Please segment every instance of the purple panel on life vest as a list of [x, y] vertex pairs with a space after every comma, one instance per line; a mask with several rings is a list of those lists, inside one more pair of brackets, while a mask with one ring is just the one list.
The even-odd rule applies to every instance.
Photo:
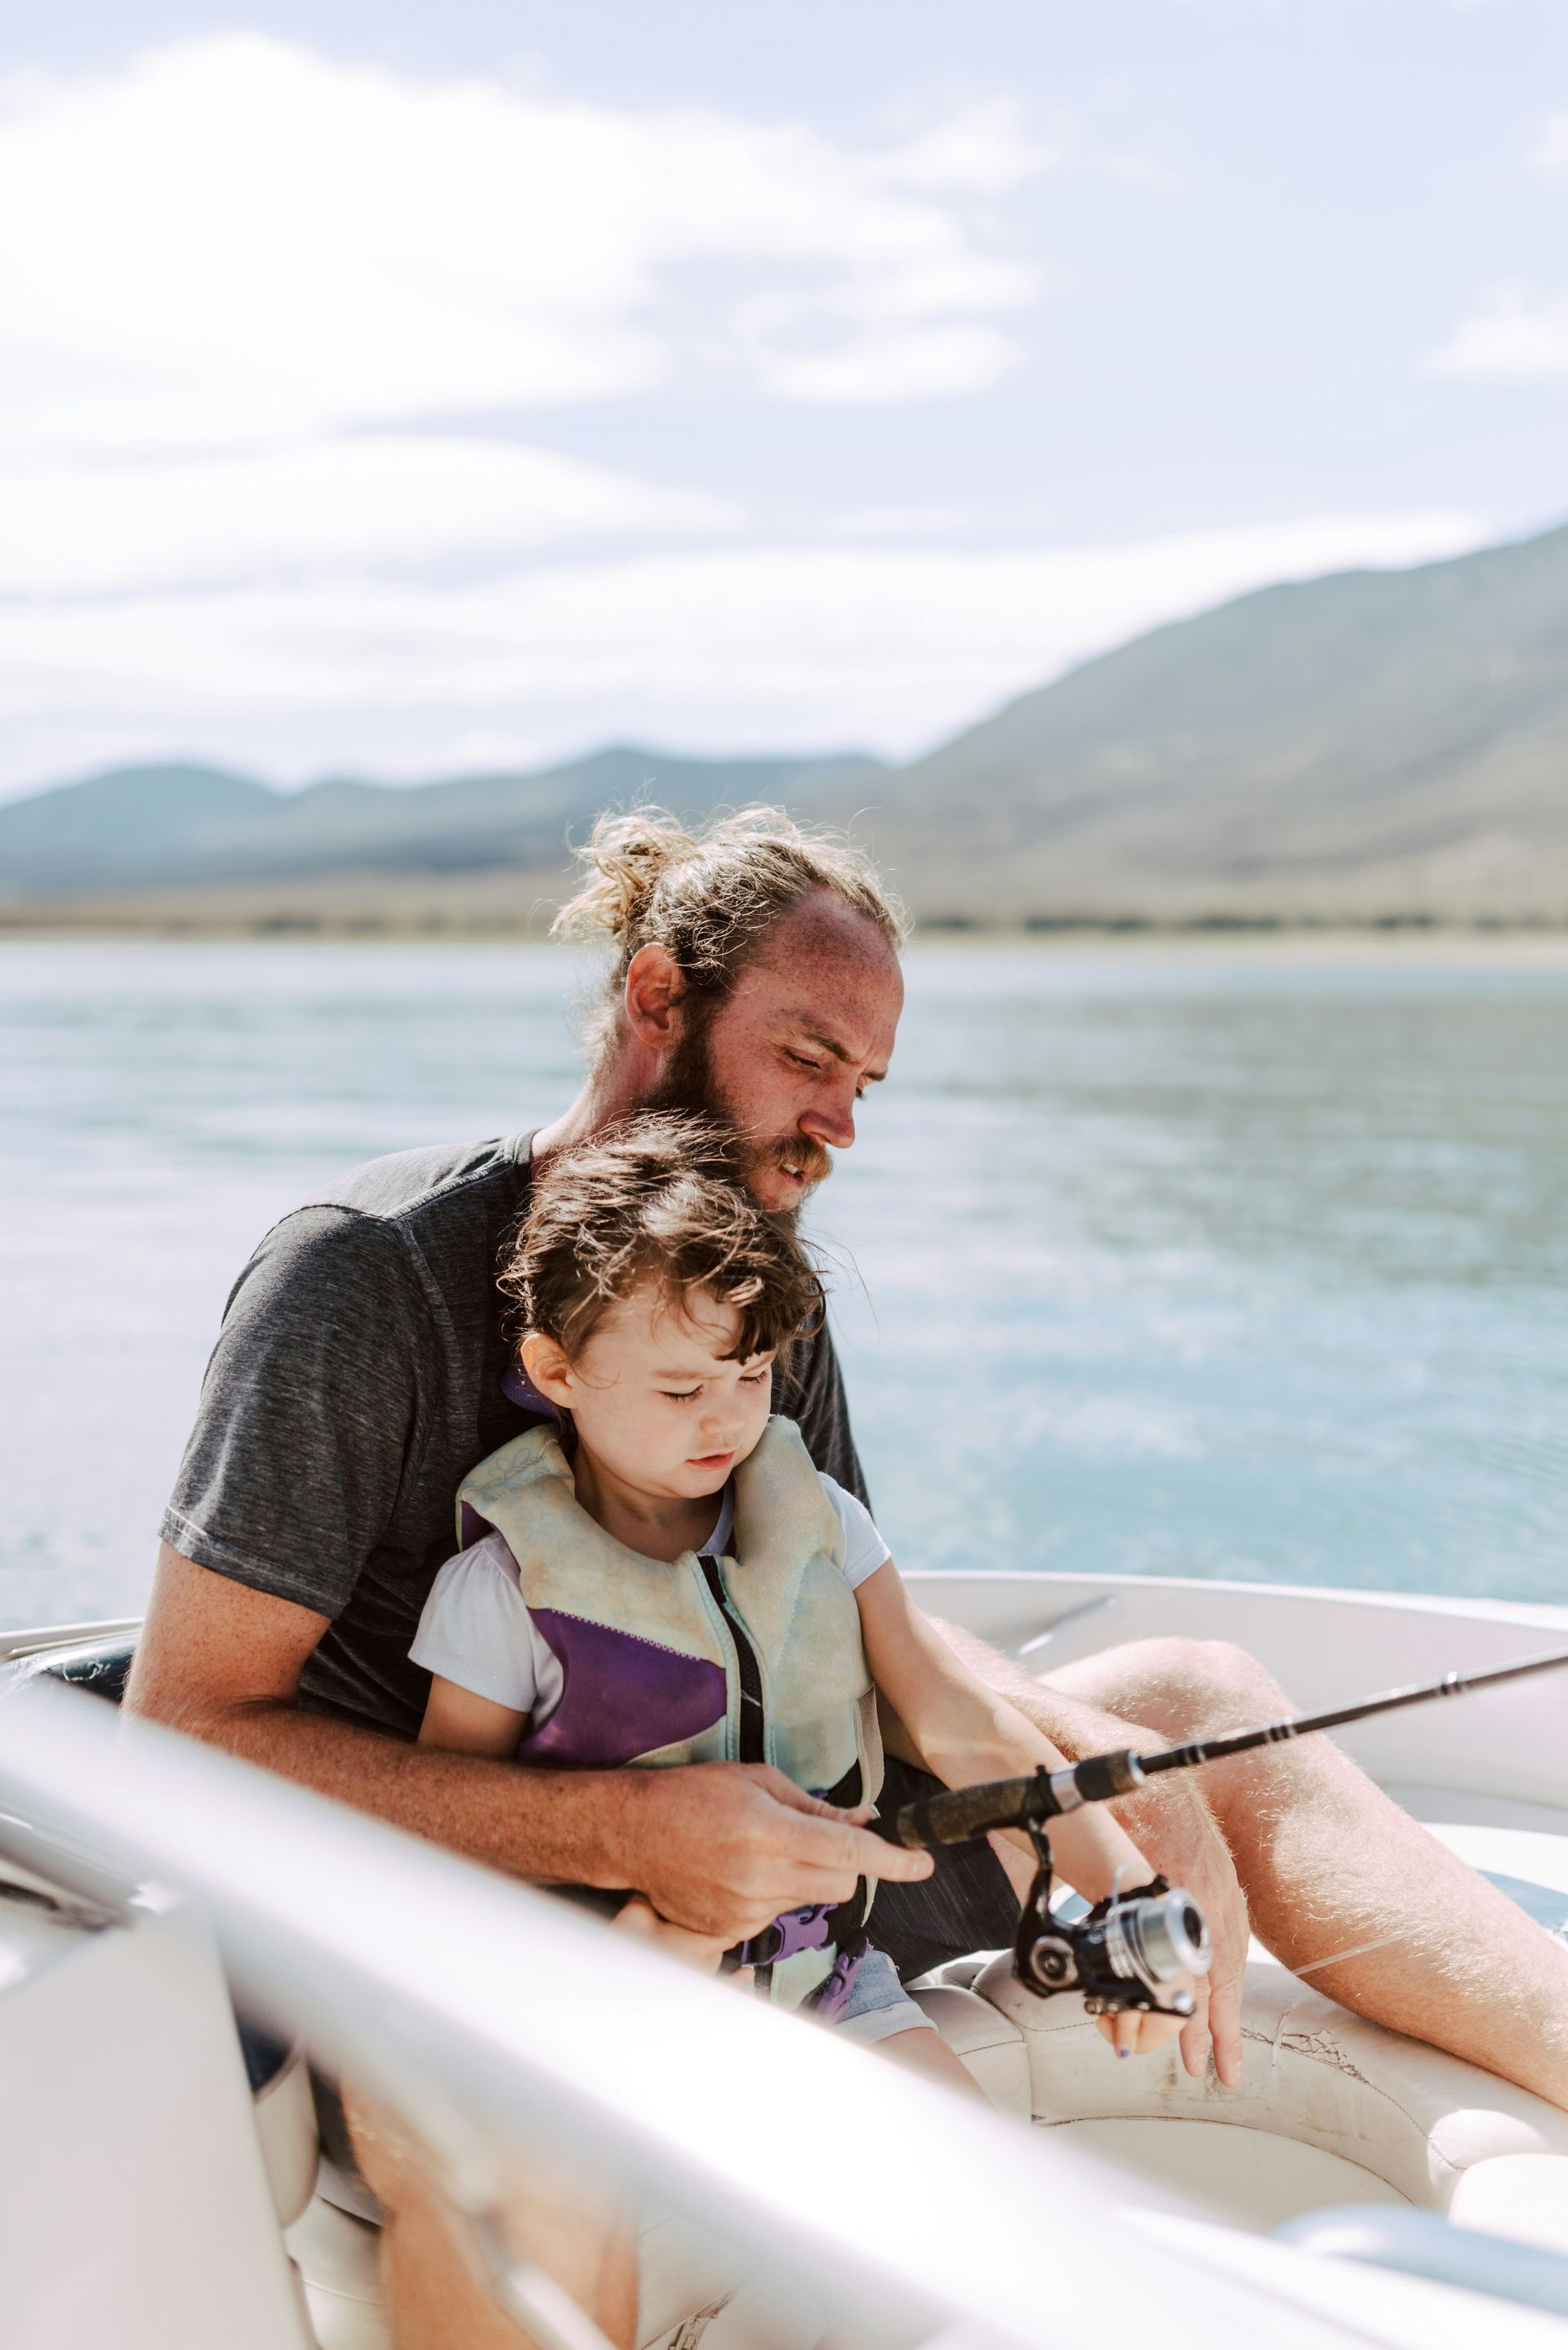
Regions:
[[537, 1734], [525, 1739], [517, 1751], [520, 1761], [608, 1768], [620, 1766], [666, 1745], [695, 1736], [724, 1717], [728, 1697], [727, 1675], [721, 1666], [597, 1623], [547, 1607], [533, 1607], [531, 1617], [561, 1665], [564, 1687], [559, 1703]]

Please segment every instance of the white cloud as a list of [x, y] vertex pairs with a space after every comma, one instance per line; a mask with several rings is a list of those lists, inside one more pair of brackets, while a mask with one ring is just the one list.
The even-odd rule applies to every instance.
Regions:
[[478, 440], [389, 434], [131, 464], [56, 461], [0, 473], [0, 595], [41, 597], [313, 577], [515, 556], [562, 541], [705, 535], [736, 526], [735, 510], [696, 492], [664, 489], [545, 450]]
[[962, 191], [993, 195], [1006, 193], [1058, 161], [1058, 151], [1028, 137], [1016, 100], [1001, 97], [970, 103], [950, 118], [890, 150], [878, 165], [881, 184], [932, 192]]
[[1430, 513], [1321, 517], [1108, 546], [961, 551], [927, 547], [716, 548], [595, 562], [548, 562], [503, 579], [442, 589], [410, 581], [317, 582], [285, 592], [251, 589], [12, 608], [5, 633], [0, 706], [12, 742], [11, 788], [87, 760], [182, 743], [254, 764], [262, 755], [300, 772], [325, 758], [401, 774], [443, 767], [476, 733], [532, 757], [627, 733], [709, 746], [856, 743], [905, 754], [1088, 654], [1259, 584], [1349, 566], [1413, 562], [1464, 550], [1483, 536], [1473, 517]]
[[[234, 446], [432, 417], [452, 420], [642, 391], [683, 364], [738, 369], [782, 399], [886, 400], [972, 390], [996, 379], [1012, 350], [993, 318], [1033, 301], [1041, 281], [1008, 250], [989, 205], [1045, 164], [1006, 105], [971, 108], [898, 145], [857, 148], [798, 123], [759, 121], [694, 107], [639, 110], [583, 103], [498, 81], [421, 79], [244, 33], [181, 43], [100, 77], [12, 78], [0, 96], [0, 442], [100, 451]], [[681, 336], [683, 278], [695, 266], [721, 277], [698, 336]], [[788, 299], [772, 314], [753, 302], [771, 291]]]
[[971, 509], [934, 505], [911, 505], [849, 509], [834, 515], [826, 525], [826, 535], [834, 540], [886, 540], [939, 542], [950, 539], [972, 526], [977, 517]]
[[[1428, 371], [1464, 378], [1521, 382], [1550, 380], [1568, 376], [1568, 292], [1521, 283], [1505, 283], [1491, 287], [1470, 313], [1461, 319], [1442, 345], [1427, 356]], [[1528, 161], [1533, 172], [1547, 182], [1568, 181], [1568, 109], [1549, 115]]]
[[1513, 381], [1538, 381], [1568, 376], [1568, 293], [1515, 286], [1496, 288], [1478, 309], [1459, 323], [1446, 342], [1428, 356], [1427, 366], [1431, 372], [1460, 377]]
[[812, 334], [817, 320], [830, 321], [828, 306], [814, 310], [782, 298], [745, 306], [738, 323], [758, 380], [765, 390], [780, 398], [820, 405], [887, 405], [984, 390], [1008, 370], [1014, 356], [1008, 339], [989, 326], [946, 324], [939, 328], [898, 326], [884, 322], [860, 334]]
[[1011, 100], [984, 100], [876, 143], [700, 107], [632, 110], [493, 79], [423, 79], [244, 33], [179, 43], [103, 75], [14, 77], [0, 88], [0, 594], [10, 598], [0, 639], [0, 790], [108, 759], [183, 747], [303, 773], [330, 762], [406, 775], [494, 756], [533, 757], [628, 733], [711, 747], [861, 742], [902, 754], [1137, 629], [1277, 577], [1450, 552], [1480, 535], [1464, 516], [1339, 516], [1108, 547], [962, 549], [940, 504], [824, 517], [805, 545], [743, 546], [739, 511], [686, 484], [648, 481], [512, 439], [517, 414], [699, 380], [799, 403], [882, 406], [983, 391], [1016, 362], [1019, 327], [1049, 282], [1009, 227], [1008, 199], [1043, 172], [1122, 168], [1031, 137]]

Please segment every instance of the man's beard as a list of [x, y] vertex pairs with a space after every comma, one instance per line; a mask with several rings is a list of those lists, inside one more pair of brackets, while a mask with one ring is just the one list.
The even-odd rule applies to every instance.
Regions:
[[671, 1055], [660, 1085], [647, 1108], [710, 1118], [734, 1137], [737, 1170], [749, 1190], [755, 1191], [757, 1178], [764, 1170], [794, 1170], [805, 1180], [800, 1200], [787, 1213], [795, 1214], [812, 1191], [832, 1172], [832, 1159], [823, 1145], [798, 1134], [767, 1139], [748, 1128], [721, 1088], [711, 1066], [706, 1022], [693, 1023]]

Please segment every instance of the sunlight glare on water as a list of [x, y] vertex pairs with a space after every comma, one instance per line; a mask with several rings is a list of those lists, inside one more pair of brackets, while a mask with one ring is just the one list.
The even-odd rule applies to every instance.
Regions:
[[[916, 947], [895, 1068], [811, 1220], [841, 1267], [836, 1308], [860, 1444], [884, 1531], [905, 1565], [1155, 1572], [1568, 1599], [1568, 966], [1454, 951], [930, 945]], [[132, 1610], [144, 1594], [155, 1529], [228, 1285], [266, 1224], [371, 1154], [540, 1124], [568, 1098], [576, 1067], [563, 1011], [573, 967], [544, 948], [25, 942], [0, 947], [4, 1068], [5, 1503], [0, 1514], [0, 1622]]]

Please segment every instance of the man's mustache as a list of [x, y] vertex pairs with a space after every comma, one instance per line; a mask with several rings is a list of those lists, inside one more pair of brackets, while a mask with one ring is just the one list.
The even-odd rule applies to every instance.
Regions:
[[753, 1147], [749, 1154], [753, 1161], [795, 1171], [803, 1178], [807, 1187], [815, 1187], [833, 1172], [833, 1161], [826, 1149], [815, 1141], [797, 1137]]

